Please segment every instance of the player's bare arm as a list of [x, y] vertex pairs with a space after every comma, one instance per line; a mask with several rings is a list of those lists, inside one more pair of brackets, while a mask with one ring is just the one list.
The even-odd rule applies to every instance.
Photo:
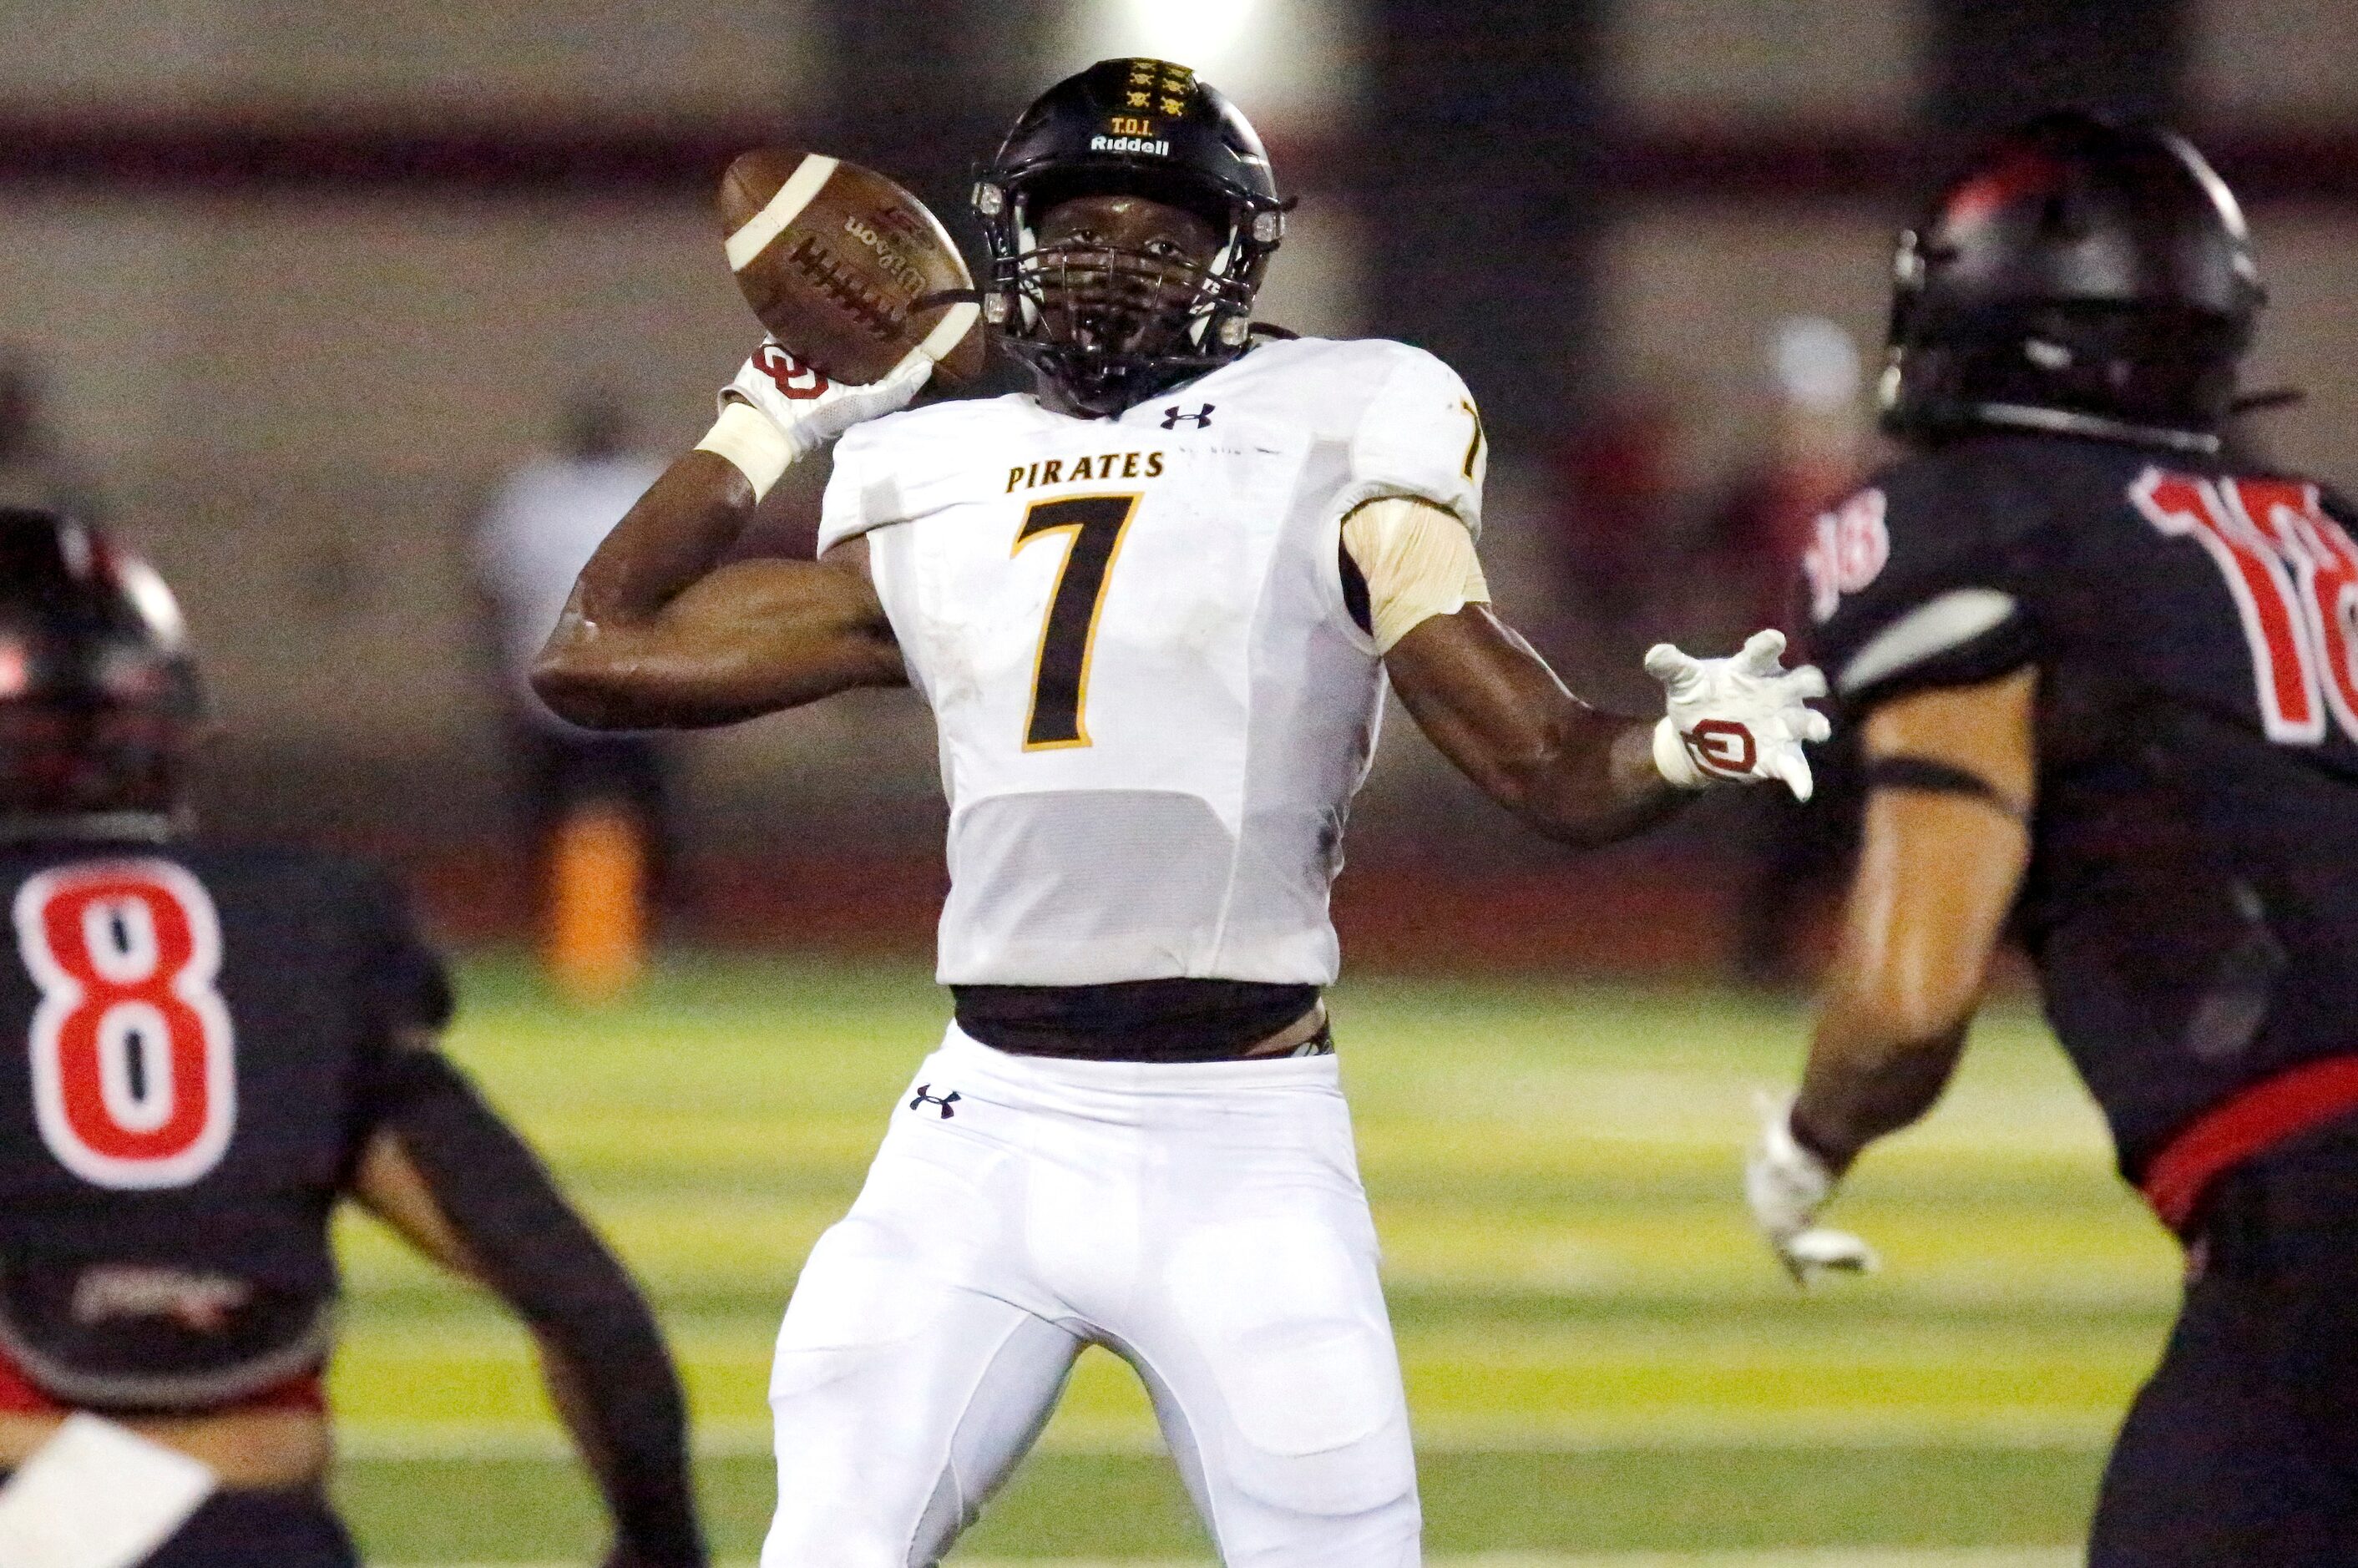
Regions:
[[1524, 639], [1481, 603], [1425, 620], [1405, 634], [1384, 658], [1393, 689], [1433, 743], [1490, 797], [1546, 836], [1585, 846], [1607, 842], [1660, 821], [1689, 796], [1657, 768], [1652, 749], [1656, 720], [1622, 718], [1596, 710], [1574, 697]]
[[[658, 584], [683, 573], [669, 535], [658, 534], [653, 568], [642, 571], [633, 560], [628, 518], [587, 570], [534, 674], [535, 689], [561, 716], [590, 728], [689, 728], [730, 723], [802, 705], [852, 687], [901, 686], [907, 679], [891, 628], [867, 575], [865, 540], [850, 540], [815, 562], [760, 558], [702, 570], [665, 592]], [[708, 457], [692, 453], [679, 467]]]
[[1815, 1212], [1831, 1195], [1833, 1184], [1871, 1141], [1910, 1124], [1931, 1109], [1951, 1078], [2028, 860], [2034, 773], [2036, 671], [2027, 669], [1976, 686], [1923, 691], [1877, 707], [1863, 729], [1870, 786], [1860, 853], [1800, 1096], [1790, 1108], [1772, 1106], [1748, 1182], [1757, 1217], [1797, 1279], [1823, 1268], [1866, 1267], [1873, 1256], [1852, 1237], [1813, 1227]]
[[[739, 378], [718, 422], [700, 446], [675, 462], [624, 518], [589, 562], [534, 674], [535, 687], [555, 711], [589, 728], [687, 728], [730, 723], [806, 703], [854, 687], [900, 685], [906, 679], [891, 630], [866, 575], [864, 543], [852, 541], [814, 562], [766, 558], [719, 565], [751, 524], [760, 502], [792, 464], [806, 460], [849, 422], [904, 404], [926, 377], [921, 359], [872, 387], [831, 386], [767, 344]], [[823, 390], [814, 396], [783, 396], [800, 376]], [[764, 407], [743, 400], [767, 392]]]
[[[1805, 799], [1812, 783], [1801, 743], [1824, 739], [1829, 721], [1804, 705], [1825, 692], [1818, 671], [1781, 669], [1782, 634], [1763, 632], [1734, 659], [1697, 660], [1665, 643], [1648, 654], [1647, 669], [1665, 684], [1668, 714], [1644, 720], [1600, 712], [1575, 697], [1524, 639], [1494, 613], [1469, 525], [1452, 511], [1414, 497], [1394, 496], [1364, 503], [1344, 517], [1340, 532], [1345, 600], [1376, 645], [1393, 689], [1435, 746], [1487, 794], [1544, 835], [1581, 846], [1606, 843], [1649, 827], [1674, 810], [1684, 793], [1719, 780], [1779, 779]], [[1483, 440], [1479, 422], [1468, 400], [1453, 410], [1472, 427], [1467, 470], [1475, 470]]]
[[[1869, 716], [1864, 736], [1870, 766], [1885, 764], [1868, 804], [1861, 856], [1793, 1123], [1805, 1141], [1840, 1170], [1870, 1141], [1911, 1123], [1930, 1108], [1949, 1078], [2028, 859], [2028, 822], [2035, 762], [2032, 720], [2036, 673], [2027, 670], [1982, 686], [1930, 691], [1895, 700]], [[1914, 787], [1903, 783], [1910, 762], [1951, 772], [1924, 771]]]
[[753, 481], [730, 458], [699, 446], [673, 462], [608, 536], [583, 571], [570, 609], [596, 623], [626, 624], [652, 620], [684, 589], [709, 573], [751, 524], [761, 495]]

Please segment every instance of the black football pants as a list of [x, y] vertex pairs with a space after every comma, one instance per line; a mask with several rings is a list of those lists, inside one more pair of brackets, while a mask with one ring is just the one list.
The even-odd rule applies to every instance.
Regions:
[[2090, 1568], [2348, 1568], [2358, 1563], [2358, 1128], [2346, 1123], [2263, 1156], [2221, 1179], [2207, 1205], [2180, 1314], [2159, 1368], [2133, 1404], [2106, 1471], [2091, 1537]]

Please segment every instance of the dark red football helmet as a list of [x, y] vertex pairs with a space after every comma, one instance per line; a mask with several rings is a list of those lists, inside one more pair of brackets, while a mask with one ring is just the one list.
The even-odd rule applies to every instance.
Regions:
[[183, 809], [188, 758], [204, 724], [205, 706], [177, 603], [160, 576], [148, 564], [84, 525], [47, 512], [0, 507], [0, 830], [70, 832], [99, 818], [148, 819], [166, 825]]
[[1942, 190], [1925, 220], [1901, 237], [1895, 260], [1895, 290], [1882, 398], [1887, 429], [1914, 438], [1963, 427], [1995, 427], [2109, 435], [2200, 451], [2215, 448], [2217, 428], [2237, 406], [2236, 373], [2265, 298], [2241, 211], [2228, 188], [2191, 144], [2169, 130], [2067, 110], [2041, 116], [2000, 138]]

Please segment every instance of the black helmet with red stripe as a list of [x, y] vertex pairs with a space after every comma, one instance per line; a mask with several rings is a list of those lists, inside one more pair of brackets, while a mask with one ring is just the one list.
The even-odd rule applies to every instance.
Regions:
[[182, 807], [188, 759], [204, 722], [205, 704], [175, 599], [148, 564], [84, 525], [40, 510], [0, 508], [0, 831], [73, 832], [90, 825], [168, 826]]
[[2236, 406], [2236, 373], [2265, 299], [2240, 208], [2225, 184], [2190, 143], [2168, 129], [2065, 110], [2040, 116], [2004, 136], [1942, 191], [1926, 220], [1899, 241], [1882, 401], [1885, 427], [1910, 438], [1977, 427], [2050, 429], [2120, 437], [2199, 451], [2216, 448], [2218, 427]]
[[[1104, 60], [1049, 89], [1021, 115], [974, 189], [973, 203], [987, 240], [991, 267], [983, 293], [986, 314], [1006, 345], [1085, 412], [1109, 414], [1231, 360], [1249, 343], [1251, 307], [1270, 258], [1282, 241], [1289, 200], [1281, 199], [1260, 139], [1235, 104], [1185, 67], [1147, 58]], [[1095, 243], [1041, 245], [1037, 223], [1056, 204], [1077, 196], [1135, 195], [1192, 211], [1206, 221], [1220, 242], [1207, 265], [1174, 268], [1170, 260]]]

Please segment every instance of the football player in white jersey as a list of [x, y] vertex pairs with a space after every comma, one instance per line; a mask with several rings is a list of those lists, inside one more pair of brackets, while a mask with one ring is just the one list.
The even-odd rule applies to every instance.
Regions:
[[[1035, 370], [1037, 394], [904, 407], [932, 369], [920, 351], [878, 384], [832, 386], [771, 342], [731, 384], [713, 433], [665, 473], [588, 567], [535, 676], [543, 697], [577, 723], [636, 727], [725, 723], [863, 686], [914, 686], [934, 709], [951, 815], [938, 976], [955, 993], [955, 1023], [909, 1083], [857, 1204], [814, 1248], [785, 1313], [771, 1384], [782, 1492], [764, 1568], [899, 1568], [936, 1563], [1039, 1432], [1077, 1354], [1103, 1344], [1137, 1368], [1206, 1526], [1230, 1568], [1401, 1568], [1418, 1562], [1419, 1516], [1406, 1408], [1321, 995], [1339, 964], [1327, 903], [1348, 805], [1368, 767], [1388, 686], [1437, 745], [1492, 796], [1550, 837], [1596, 844], [1638, 829], [1710, 779], [1780, 779], [1805, 795], [1816, 671], [1780, 671], [1773, 632], [1725, 661], [1653, 651], [1670, 715], [1624, 719], [1585, 708], [1491, 611], [1476, 553], [1487, 442], [1471, 396], [1447, 365], [1399, 342], [1300, 341], [1253, 329], [1249, 311], [1284, 213], [1259, 141], [1239, 113], [1182, 67], [1117, 59], [1058, 84], [1021, 118], [975, 196], [993, 248], [984, 305], [1002, 344]], [[816, 561], [715, 564], [782, 470], [838, 435]]]

